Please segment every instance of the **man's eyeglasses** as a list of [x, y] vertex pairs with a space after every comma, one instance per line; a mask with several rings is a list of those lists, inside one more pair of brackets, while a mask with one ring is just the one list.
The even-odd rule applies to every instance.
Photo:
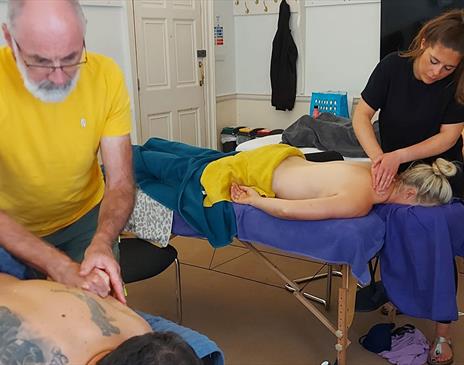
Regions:
[[[62, 64], [57, 66], [53, 65], [51, 61], [47, 61], [42, 64], [35, 64], [27, 62], [24, 57], [23, 52], [19, 45], [15, 39], [13, 39], [21, 55], [23, 62], [26, 67], [30, 69], [34, 69], [38, 71], [43, 71], [47, 76], [59, 69], [69, 77], [72, 77], [73, 72], [80, 66], [87, 63], [87, 53], [85, 44], [85, 40], [83, 43], [83, 50], [81, 54], [79, 58], [82, 61], [76, 62], [72, 62], [69, 64]], [[82, 59], [82, 53], [84, 57]]]

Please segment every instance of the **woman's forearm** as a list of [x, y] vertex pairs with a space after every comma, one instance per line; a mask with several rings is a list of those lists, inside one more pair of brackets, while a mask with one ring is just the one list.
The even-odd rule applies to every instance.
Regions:
[[377, 140], [371, 121], [367, 117], [363, 115], [358, 115], [353, 120], [353, 127], [357, 138], [360, 144], [364, 150], [371, 160], [373, 160], [377, 157], [383, 153], [383, 152]]
[[369, 197], [365, 192], [353, 191], [353, 192], [342, 194], [337, 194], [325, 197], [296, 200], [292, 200], [276, 198], [256, 197], [248, 204], [278, 218], [290, 220], [315, 220], [335, 218], [348, 218], [362, 216], [368, 213], [372, 206], [372, 202]]
[[398, 150], [400, 157], [402, 163], [418, 160], [432, 156], [438, 155], [448, 150], [453, 146], [454, 146], [461, 134], [460, 129], [458, 125], [441, 131], [437, 134], [417, 144]]
[[269, 198], [258, 196], [250, 201], [250, 205], [263, 211], [270, 215], [278, 218], [289, 219], [287, 210], [285, 206], [285, 202], [281, 199], [273, 198]]
[[357, 138], [362, 147], [371, 160], [373, 160], [383, 153], [382, 149], [377, 140], [373, 126], [371, 122], [376, 110], [372, 109], [362, 98], [356, 108], [353, 118], [353, 122], [352, 122], [354, 131]]

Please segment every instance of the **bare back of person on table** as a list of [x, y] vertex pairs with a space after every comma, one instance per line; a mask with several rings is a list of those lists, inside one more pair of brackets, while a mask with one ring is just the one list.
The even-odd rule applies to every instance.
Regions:
[[[105, 356], [127, 340], [134, 337], [152, 333], [152, 330], [146, 321], [129, 308], [110, 296], [104, 299], [92, 293], [51, 281], [39, 280], [19, 280], [11, 276], [0, 273], [0, 289], [2, 293], [0, 297], [0, 364], [15, 364], [96, 365]], [[184, 344], [195, 360], [178, 363], [199, 365], [192, 349]]]
[[[451, 163], [443, 159], [438, 159], [433, 165], [419, 164], [399, 175], [389, 189], [381, 193], [375, 191], [372, 186], [371, 163], [344, 161], [320, 162], [313, 162], [307, 161], [300, 157], [292, 156], [282, 161], [273, 173], [272, 188], [277, 198], [268, 198], [262, 197], [253, 189], [249, 187], [232, 183], [231, 190], [231, 198], [235, 203], [249, 204], [279, 218], [290, 219], [312, 220], [334, 218], [349, 218], [367, 215], [374, 204], [383, 203], [434, 205], [448, 202], [452, 196], [451, 189], [447, 177], [456, 174], [456, 167]], [[414, 181], [409, 177], [414, 174]]]

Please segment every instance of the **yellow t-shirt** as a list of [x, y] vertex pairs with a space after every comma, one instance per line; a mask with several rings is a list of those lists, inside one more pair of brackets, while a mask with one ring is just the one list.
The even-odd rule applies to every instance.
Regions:
[[26, 90], [10, 49], [3, 46], [0, 50], [0, 209], [37, 236], [44, 236], [54, 232], [76, 221], [101, 201], [104, 191], [104, 183], [97, 157], [101, 137], [126, 135], [130, 133], [131, 126], [130, 103], [122, 72], [114, 61], [104, 56], [88, 53], [88, 63], [81, 66], [79, 79], [75, 88], [63, 102], [55, 103], [45, 103], [36, 98]]

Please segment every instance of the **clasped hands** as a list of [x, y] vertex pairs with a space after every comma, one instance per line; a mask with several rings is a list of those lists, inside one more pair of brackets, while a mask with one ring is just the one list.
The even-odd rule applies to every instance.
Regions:
[[64, 268], [60, 271], [60, 275], [54, 279], [65, 284], [83, 289], [91, 292], [101, 297], [113, 296], [122, 303], [126, 303], [123, 284], [121, 277], [119, 265], [112, 253], [111, 244], [95, 237], [85, 252], [84, 259], [81, 264], [71, 261], [66, 263]]

